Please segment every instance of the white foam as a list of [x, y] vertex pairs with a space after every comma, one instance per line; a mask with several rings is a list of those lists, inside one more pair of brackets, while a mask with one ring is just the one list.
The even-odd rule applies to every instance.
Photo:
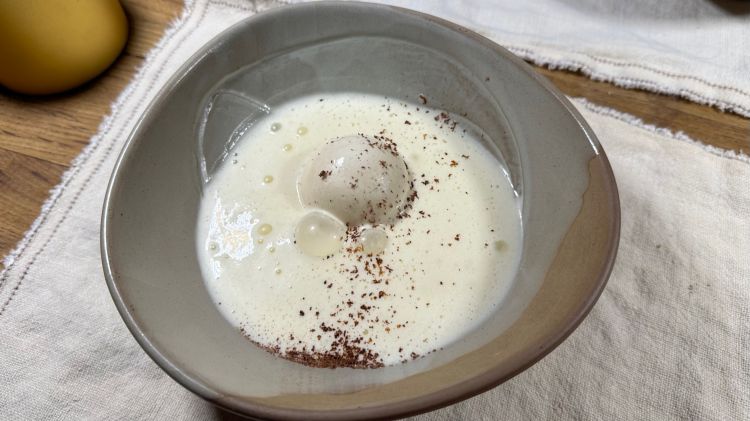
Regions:
[[[472, 130], [462, 120], [416, 104], [405, 104], [381, 97], [359, 94], [333, 94], [299, 99], [279, 106], [244, 135], [237, 145], [233, 159], [224, 163], [207, 187], [200, 211], [198, 249], [206, 286], [226, 318], [256, 342], [293, 357], [297, 351], [330, 353], [333, 342], [342, 349], [341, 337], [387, 366], [442, 348], [476, 327], [499, 305], [511, 285], [519, 260], [521, 233], [519, 213], [511, 187], [495, 157], [486, 150]], [[360, 229], [350, 229], [340, 252], [326, 258], [305, 255], [294, 243], [297, 223], [308, 212], [295, 194], [300, 170], [328, 140], [360, 133], [370, 136], [383, 135], [393, 140], [409, 169], [414, 191], [407, 214], [391, 224], [377, 226], [387, 234], [382, 254], [368, 256], [361, 248]], [[272, 231], [263, 236], [258, 233], [259, 224], [270, 224]], [[500, 251], [493, 245], [502, 240], [507, 246]], [[280, 130], [270, 131], [273, 123], [280, 123]], [[270, 174], [274, 181], [264, 183]]]

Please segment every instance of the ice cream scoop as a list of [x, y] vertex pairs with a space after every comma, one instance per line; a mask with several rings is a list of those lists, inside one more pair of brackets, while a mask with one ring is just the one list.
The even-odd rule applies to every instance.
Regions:
[[353, 135], [334, 139], [324, 144], [305, 165], [298, 180], [297, 189], [300, 200], [305, 207], [320, 208], [330, 213], [348, 225], [353, 226], [365, 224], [383, 224], [392, 223], [402, 208], [410, 190], [410, 180], [407, 166], [399, 154], [395, 142], [384, 136]]

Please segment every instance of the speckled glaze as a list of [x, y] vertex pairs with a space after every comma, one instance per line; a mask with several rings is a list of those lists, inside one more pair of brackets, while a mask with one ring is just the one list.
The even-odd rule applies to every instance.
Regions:
[[[217, 37], [183, 66], [152, 103], [132, 133], [118, 161], [106, 195], [102, 223], [102, 258], [107, 283], [122, 318], [145, 351], [173, 378], [198, 395], [228, 410], [259, 418], [325, 420], [387, 418], [419, 413], [444, 406], [494, 387], [535, 363], [562, 342], [586, 316], [604, 287], [614, 261], [619, 233], [619, 203], [612, 170], [593, 132], [562, 94], [511, 53], [473, 32], [437, 18], [399, 8], [363, 3], [321, 2], [276, 9], [245, 20]], [[204, 287], [196, 258], [195, 241], [196, 218], [204, 180], [211, 174], [202, 157], [225, 148], [208, 138], [197, 147], [201, 116], [208, 98], [222, 90], [238, 91], [271, 108], [287, 99], [315, 92], [362, 91], [418, 103], [418, 94], [427, 94], [433, 107], [464, 115], [486, 133], [501, 158], [522, 201], [524, 243], [518, 276], [505, 304], [474, 332], [442, 350], [407, 364], [368, 370], [312, 368], [281, 359], [250, 344], [220, 315]]]

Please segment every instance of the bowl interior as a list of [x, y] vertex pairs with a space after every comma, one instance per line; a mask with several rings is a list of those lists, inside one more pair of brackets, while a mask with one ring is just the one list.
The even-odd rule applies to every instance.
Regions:
[[[204, 397], [230, 409], [259, 416], [286, 417], [300, 416], [325, 419], [404, 414], [446, 404], [493, 386], [534, 363], [572, 331], [593, 304], [604, 285], [614, 257], [619, 221], [617, 197], [611, 170], [594, 136], [571, 105], [511, 54], [473, 33], [431, 17], [386, 6], [316, 3], [275, 10], [242, 22], [217, 38], [183, 68], [151, 106], [135, 130], [118, 163], [105, 204], [102, 229], [104, 269], [117, 306], [143, 348], [173, 377]], [[206, 107], [214, 101], [232, 101], [238, 94], [252, 110], [242, 115], [262, 115], [286, 100], [304, 94], [340, 91], [369, 92], [417, 103], [424, 94], [430, 106], [463, 115], [484, 132], [488, 145], [503, 163], [521, 200], [524, 237], [522, 259], [514, 287], [499, 310], [477, 330], [442, 350], [407, 364], [371, 370], [309, 368], [274, 356], [252, 345], [219, 314], [205, 289], [196, 257], [195, 231], [202, 186], [228, 147], [225, 136], [200, 136], [201, 130], [221, 130], [222, 124], [206, 123]], [[219, 116], [214, 121], [231, 121], [232, 115]]]

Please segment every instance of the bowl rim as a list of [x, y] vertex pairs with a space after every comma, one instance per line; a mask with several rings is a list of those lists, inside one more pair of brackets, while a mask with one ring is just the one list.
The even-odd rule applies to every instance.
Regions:
[[[149, 357], [172, 378], [190, 391], [215, 405], [234, 413], [272, 419], [372, 419], [399, 418], [439, 409], [484, 392], [512, 378], [538, 362], [564, 341], [586, 317], [604, 290], [615, 261], [619, 242], [621, 213], [618, 190], [610, 163], [594, 132], [571, 102], [552, 83], [517, 56], [489, 39], [465, 27], [435, 16], [402, 7], [367, 2], [329, 1], [291, 4], [257, 13], [234, 24], [211, 39], [181, 65], [162, 87], [141, 114], [129, 135], [116, 161], [106, 191], [101, 215], [100, 246], [103, 270], [107, 286], [117, 309], [130, 332]], [[173, 364], [145, 335], [118, 287], [117, 276], [111, 265], [110, 252], [111, 241], [110, 221], [113, 196], [123, 182], [123, 166], [135, 150], [136, 139], [144, 126], [156, 117], [153, 113], [170, 95], [191, 68], [227, 37], [260, 19], [268, 19], [291, 10], [317, 9], [322, 7], [378, 8], [432, 22], [481, 44], [512, 63], [547, 91], [574, 119], [590, 143], [602, 165], [607, 202], [611, 216], [606, 256], [601, 266], [593, 293], [579, 306], [578, 311], [564, 322], [564, 328], [543, 342], [543, 346], [527, 353], [515, 370], [508, 372], [491, 369], [480, 375], [420, 397], [382, 405], [340, 410], [312, 410], [290, 409], [264, 405], [222, 394], [188, 372]]]

